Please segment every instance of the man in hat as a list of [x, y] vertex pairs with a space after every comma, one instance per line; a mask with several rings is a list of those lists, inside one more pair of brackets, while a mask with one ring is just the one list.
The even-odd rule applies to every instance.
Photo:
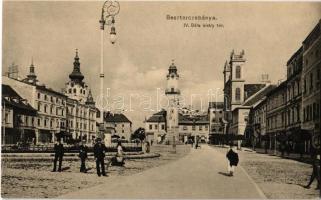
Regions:
[[81, 161], [80, 172], [87, 173], [87, 168], [86, 170], [85, 162], [87, 158], [87, 154], [88, 150], [86, 144], [85, 146], [84, 142], [81, 142], [80, 146], [79, 147], [79, 157]]
[[56, 144], [54, 146], [55, 157], [54, 160], [54, 167], [52, 172], [56, 172], [56, 169], [57, 161], [59, 161], [58, 171], [60, 172], [62, 171], [61, 166], [62, 168], [62, 158], [63, 160], [64, 151], [63, 144], [62, 144], [60, 139], [58, 139]]
[[[97, 138], [96, 143], [94, 146], [94, 155], [96, 162], [97, 175], [99, 176], [104, 175], [102, 176], [106, 176], [105, 168], [104, 163], [105, 154], [106, 150], [106, 146], [103, 144], [102, 143], [100, 138]], [[101, 171], [100, 169], [101, 166]]]

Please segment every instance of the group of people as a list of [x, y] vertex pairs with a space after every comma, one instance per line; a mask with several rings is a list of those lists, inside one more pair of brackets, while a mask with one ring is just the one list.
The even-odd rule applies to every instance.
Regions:
[[[93, 148], [94, 158], [95, 158], [97, 174], [99, 177], [102, 176], [108, 176], [106, 175], [105, 164], [105, 158], [107, 150], [107, 148], [100, 138], [97, 138], [95, 144]], [[58, 163], [58, 172], [62, 172], [62, 162], [64, 154], [64, 149], [63, 145], [59, 139], [54, 146], [54, 149], [55, 154], [54, 161], [53, 159], [54, 164], [52, 172], [56, 172], [57, 170], [57, 161]], [[80, 172], [85, 173], [87, 173], [86, 162], [87, 157], [88, 159], [88, 147], [82, 142], [79, 147], [79, 153], [78, 155], [80, 159]], [[116, 156], [111, 159], [111, 165], [114, 165], [123, 166], [124, 164], [123, 148], [120, 141], [119, 143], [118, 141], [117, 148], [117, 152]]]

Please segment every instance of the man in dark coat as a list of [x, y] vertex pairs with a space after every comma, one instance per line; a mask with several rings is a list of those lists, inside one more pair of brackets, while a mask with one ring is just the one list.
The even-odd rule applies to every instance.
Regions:
[[318, 156], [317, 152], [312, 152], [315, 153], [311, 156], [313, 156], [313, 160], [312, 167], [313, 168], [308, 185], [304, 186], [306, 188], [310, 188], [310, 187], [314, 180], [317, 180], [317, 188], [315, 189], [320, 189], [320, 185], [321, 181], [320, 178], [320, 174], [321, 172], [319, 163]]
[[237, 165], [239, 161], [238, 153], [236, 151], [232, 145], [226, 155], [227, 158], [229, 162], [228, 169], [230, 176], [233, 176], [234, 170]]
[[88, 150], [86, 145], [84, 145], [83, 141], [79, 147], [79, 157], [81, 161], [80, 172], [87, 173], [87, 168], [86, 170], [85, 162], [87, 158], [87, 154]]
[[[106, 176], [104, 161], [106, 149], [106, 147], [105, 145], [101, 143], [101, 139], [99, 138], [97, 138], [97, 141], [95, 145], [94, 146], [94, 156], [96, 160], [96, 164], [97, 174], [99, 176], [104, 175], [102, 176]], [[101, 171], [100, 169], [101, 166]]]
[[64, 153], [64, 150], [63, 145], [59, 139], [56, 144], [54, 146], [55, 157], [54, 160], [54, 167], [52, 172], [56, 172], [56, 169], [57, 161], [59, 161], [58, 171], [60, 172], [62, 171], [61, 166], [62, 168], [62, 161]]

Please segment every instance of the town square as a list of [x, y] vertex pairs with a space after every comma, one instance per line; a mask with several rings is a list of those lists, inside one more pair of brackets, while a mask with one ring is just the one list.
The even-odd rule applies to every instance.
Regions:
[[2, 1], [2, 23], [1, 152], [1, 198], [119, 199], [317, 199], [321, 197], [320, 181], [321, 123], [321, 2], [246, 2], [134, 1], [8, 1]]

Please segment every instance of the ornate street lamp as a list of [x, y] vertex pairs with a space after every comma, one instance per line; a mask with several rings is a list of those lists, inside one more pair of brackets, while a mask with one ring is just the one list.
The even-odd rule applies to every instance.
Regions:
[[[99, 20], [101, 33], [101, 52], [100, 73], [100, 93], [101, 97], [100, 122], [100, 126], [99, 131], [103, 133], [106, 138], [104, 123], [104, 94], [103, 96], [104, 90], [104, 68], [103, 70], [104, 64], [104, 28], [110, 26], [111, 28], [109, 33], [110, 35], [110, 41], [113, 45], [116, 41], [117, 37], [116, 38], [115, 20], [115, 16], [119, 13], [120, 9], [120, 7], [119, 2], [112, 0], [108, 0], [104, 2], [101, 13], [101, 19]], [[111, 138], [107, 139], [110, 143], [111, 139]]]

